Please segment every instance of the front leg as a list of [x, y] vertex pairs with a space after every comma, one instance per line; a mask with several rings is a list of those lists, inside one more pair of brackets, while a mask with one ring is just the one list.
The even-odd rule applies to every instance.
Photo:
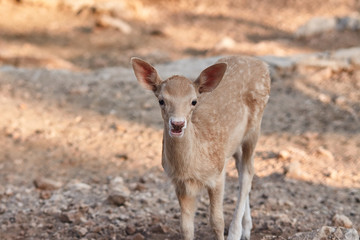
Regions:
[[194, 239], [194, 218], [196, 207], [196, 197], [198, 190], [196, 189], [188, 189], [192, 187], [191, 186], [184, 184], [179, 185], [181, 186], [176, 186], [176, 191], [181, 210], [181, 229], [182, 235], [184, 240], [190, 240]]
[[213, 188], [208, 188], [209, 197], [210, 201], [210, 219], [211, 225], [216, 235], [216, 239], [219, 240], [223, 240], [224, 238], [224, 227], [223, 206], [224, 185], [225, 181], [225, 171], [223, 171], [223, 172], [217, 181], [216, 186]]

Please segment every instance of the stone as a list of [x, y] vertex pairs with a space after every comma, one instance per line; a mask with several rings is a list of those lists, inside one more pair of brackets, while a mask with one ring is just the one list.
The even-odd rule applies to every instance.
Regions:
[[111, 194], [108, 197], [108, 201], [113, 204], [119, 206], [124, 205], [127, 200], [128, 196], [118, 192], [115, 192]]
[[332, 219], [334, 225], [338, 227], [352, 228], [353, 227], [353, 223], [352, 222], [347, 216], [340, 214], [336, 214]]
[[109, 187], [109, 193], [108, 200], [109, 202], [118, 206], [124, 205], [127, 200], [129, 197], [131, 192], [130, 191], [127, 186], [124, 185], [124, 181], [122, 177], [118, 176], [110, 180]]
[[284, 214], [279, 214], [275, 216], [276, 222], [277, 225], [280, 226], [293, 226], [293, 222], [289, 217], [288, 215]]
[[51, 179], [41, 177], [36, 179], [35, 178], [34, 183], [35, 187], [41, 190], [55, 190], [61, 188], [62, 184], [61, 182], [55, 181]]
[[318, 95], [318, 100], [319, 98], [320, 102], [327, 104], [329, 104], [331, 101], [331, 97], [328, 95], [321, 93]]
[[88, 231], [85, 227], [75, 226], [73, 229], [73, 230], [78, 237], [82, 237], [86, 235]]
[[164, 234], [168, 232], [169, 232], [169, 228], [160, 223], [158, 224], [157, 224], [152, 227], [151, 226], [151, 230], [150, 228], [151, 232], [155, 233]]
[[297, 161], [292, 161], [285, 169], [285, 171], [286, 177], [301, 180], [307, 180], [308, 178], [308, 174], [301, 168], [301, 164]]
[[52, 195], [51, 191], [41, 191], [39, 196], [41, 200], [42, 199], [45, 200], [50, 198]]
[[103, 15], [99, 17], [96, 22], [97, 25], [103, 27], [112, 27], [120, 31], [125, 34], [130, 34], [132, 30], [131, 26], [124, 21], [120, 19], [116, 18], [107, 15]]
[[133, 235], [136, 231], [136, 230], [135, 226], [131, 225], [127, 225], [125, 229], [126, 233], [129, 235]]
[[311, 240], [328, 240], [332, 239], [341, 240], [359, 240], [359, 236], [357, 231], [353, 228], [352, 229], [348, 229], [340, 227], [336, 228], [334, 227], [324, 226], [321, 228], [313, 231], [307, 232], [303, 232], [297, 233], [293, 236], [288, 239], [291, 240], [302, 240], [306, 239]]
[[290, 152], [286, 150], [281, 150], [278, 155], [279, 157], [280, 158], [286, 160], [290, 158]]
[[233, 49], [236, 45], [236, 41], [230, 37], [226, 36], [222, 38], [214, 47], [215, 50], [218, 51], [225, 50], [229, 50]]
[[137, 233], [137, 235], [136, 233], [132, 239], [135, 240], [144, 240], [145, 238], [141, 233]]
[[277, 69], [286, 70], [290, 70], [294, 67], [296, 62], [291, 58], [289, 57], [283, 57], [273, 56], [267, 55], [269, 56], [263, 56], [259, 57], [259, 58], [267, 63], [271, 66], [275, 67]]
[[91, 189], [91, 186], [85, 183], [75, 181], [71, 183], [68, 186], [69, 189], [77, 191], [87, 191]]
[[330, 57], [333, 59], [342, 60], [347, 60], [351, 62], [354, 60], [352, 59], [356, 59], [359, 57], [360, 53], [360, 47], [354, 47], [352, 48], [340, 49], [331, 53]]
[[60, 221], [66, 223], [70, 223], [77, 222], [81, 219], [82, 215], [80, 212], [76, 211], [70, 211], [68, 212], [62, 212], [59, 217]]
[[345, 97], [344, 96], [340, 96], [336, 98], [335, 101], [336, 105], [341, 106], [342, 106], [346, 105], [347, 101]]
[[326, 158], [327, 160], [332, 161], [334, 160], [334, 156], [331, 151], [328, 150], [323, 147], [319, 147], [317, 150], [317, 154]]
[[337, 29], [337, 20], [338, 19], [334, 18], [316, 17], [311, 19], [303, 25], [298, 28], [295, 33], [295, 36], [300, 38], [303, 37], [310, 37], [310, 36], [323, 33]]
[[5, 212], [7, 209], [5, 205], [4, 204], [0, 204], [0, 214], [6, 213]]
[[136, 191], [142, 191], [146, 190], [146, 186], [145, 185], [141, 183], [137, 183], [134, 189]]

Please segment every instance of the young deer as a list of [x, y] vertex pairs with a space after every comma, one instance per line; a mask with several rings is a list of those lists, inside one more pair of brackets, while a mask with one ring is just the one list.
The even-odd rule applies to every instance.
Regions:
[[268, 100], [270, 89], [270, 79], [267, 66], [260, 60], [248, 57], [227, 57], [220, 60], [215, 64], [203, 70], [195, 82], [177, 75], [162, 81], [154, 67], [139, 58], [132, 58], [132, 65], [138, 81], [147, 89], [152, 90], [159, 101], [164, 124], [162, 159], [162, 165], [168, 176], [172, 179], [181, 208], [181, 228], [184, 239], [194, 239], [194, 215], [196, 208], [196, 195], [203, 188], [207, 189], [210, 201], [210, 222], [218, 240], [224, 238], [223, 200], [226, 164], [230, 158], [235, 157], [239, 178], [240, 190], [233, 218], [229, 230], [227, 239], [250, 239], [252, 224], [249, 202], [249, 194], [254, 173], [253, 159], [254, 151], [259, 135], [263, 111]]

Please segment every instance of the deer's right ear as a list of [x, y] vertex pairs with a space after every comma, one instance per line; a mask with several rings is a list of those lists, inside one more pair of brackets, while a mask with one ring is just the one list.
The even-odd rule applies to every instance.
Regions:
[[133, 57], [131, 60], [132, 65], [135, 75], [137, 79], [144, 88], [151, 90], [155, 92], [157, 90], [157, 86], [161, 84], [161, 80], [155, 68], [148, 63], [138, 58]]

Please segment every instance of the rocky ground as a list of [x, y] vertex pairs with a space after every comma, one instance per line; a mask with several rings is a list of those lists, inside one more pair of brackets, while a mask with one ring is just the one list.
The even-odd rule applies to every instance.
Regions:
[[[139, 56], [155, 64], [164, 78], [179, 72], [193, 79], [204, 67], [214, 63], [220, 54], [276, 55], [284, 57], [262, 57], [270, 64], [272, 75], [272, 92], [263, 120], [263, 132], [258, 145], [255, 160], [256, 175], [251, 194], [251, 202], [253, 222], [252, 239], [309, 239], [325, 237], [329, 239], [356, 239], [356, 230], [360, 232], [360, 123], [360, 64], [359, 57], [360, 33], [356, 28], [332, 29], [304, 37], [296, 37], [296, 30], [313, 16], [335, 17], [355, 16], [356, 3], [331, 1], [326, 6], [319, 1], [308, 3], [294, 1], [294, 6], [290, 6], [284, 1], [263, 1], [256, 6], [246, 1], [228, 1], [222, 6], [196, 1], [162, 2], [134, 1], [116, 5], [121, 13], [107, 10], [105, 1], [95, 1], [98, 5], [69, 5], [69, 1], [56, 1], [56, 7], [43, 1], [4, 1], [0, 1], [0, 110], [0, 239], [179, 239], [179, 208], [173, 188], [160, 167], [162, 123], [157, 104], [152, 94], [141, 89], [129, 68], [129, 56]], [[232, 161], [228, 167], [226, 193], [224, 202], [226, 227], [230, 224], [237, 193], [236, 167]], [[208, 218], [208, 199], [204, 191], [199, 197], [196, 219], [196, 239], [212, 239]], [[101, 16], [110, 16], [128, 25], [132, 32], [101, 23]], [[253, 13], [258, 10], [256, 18]]]

